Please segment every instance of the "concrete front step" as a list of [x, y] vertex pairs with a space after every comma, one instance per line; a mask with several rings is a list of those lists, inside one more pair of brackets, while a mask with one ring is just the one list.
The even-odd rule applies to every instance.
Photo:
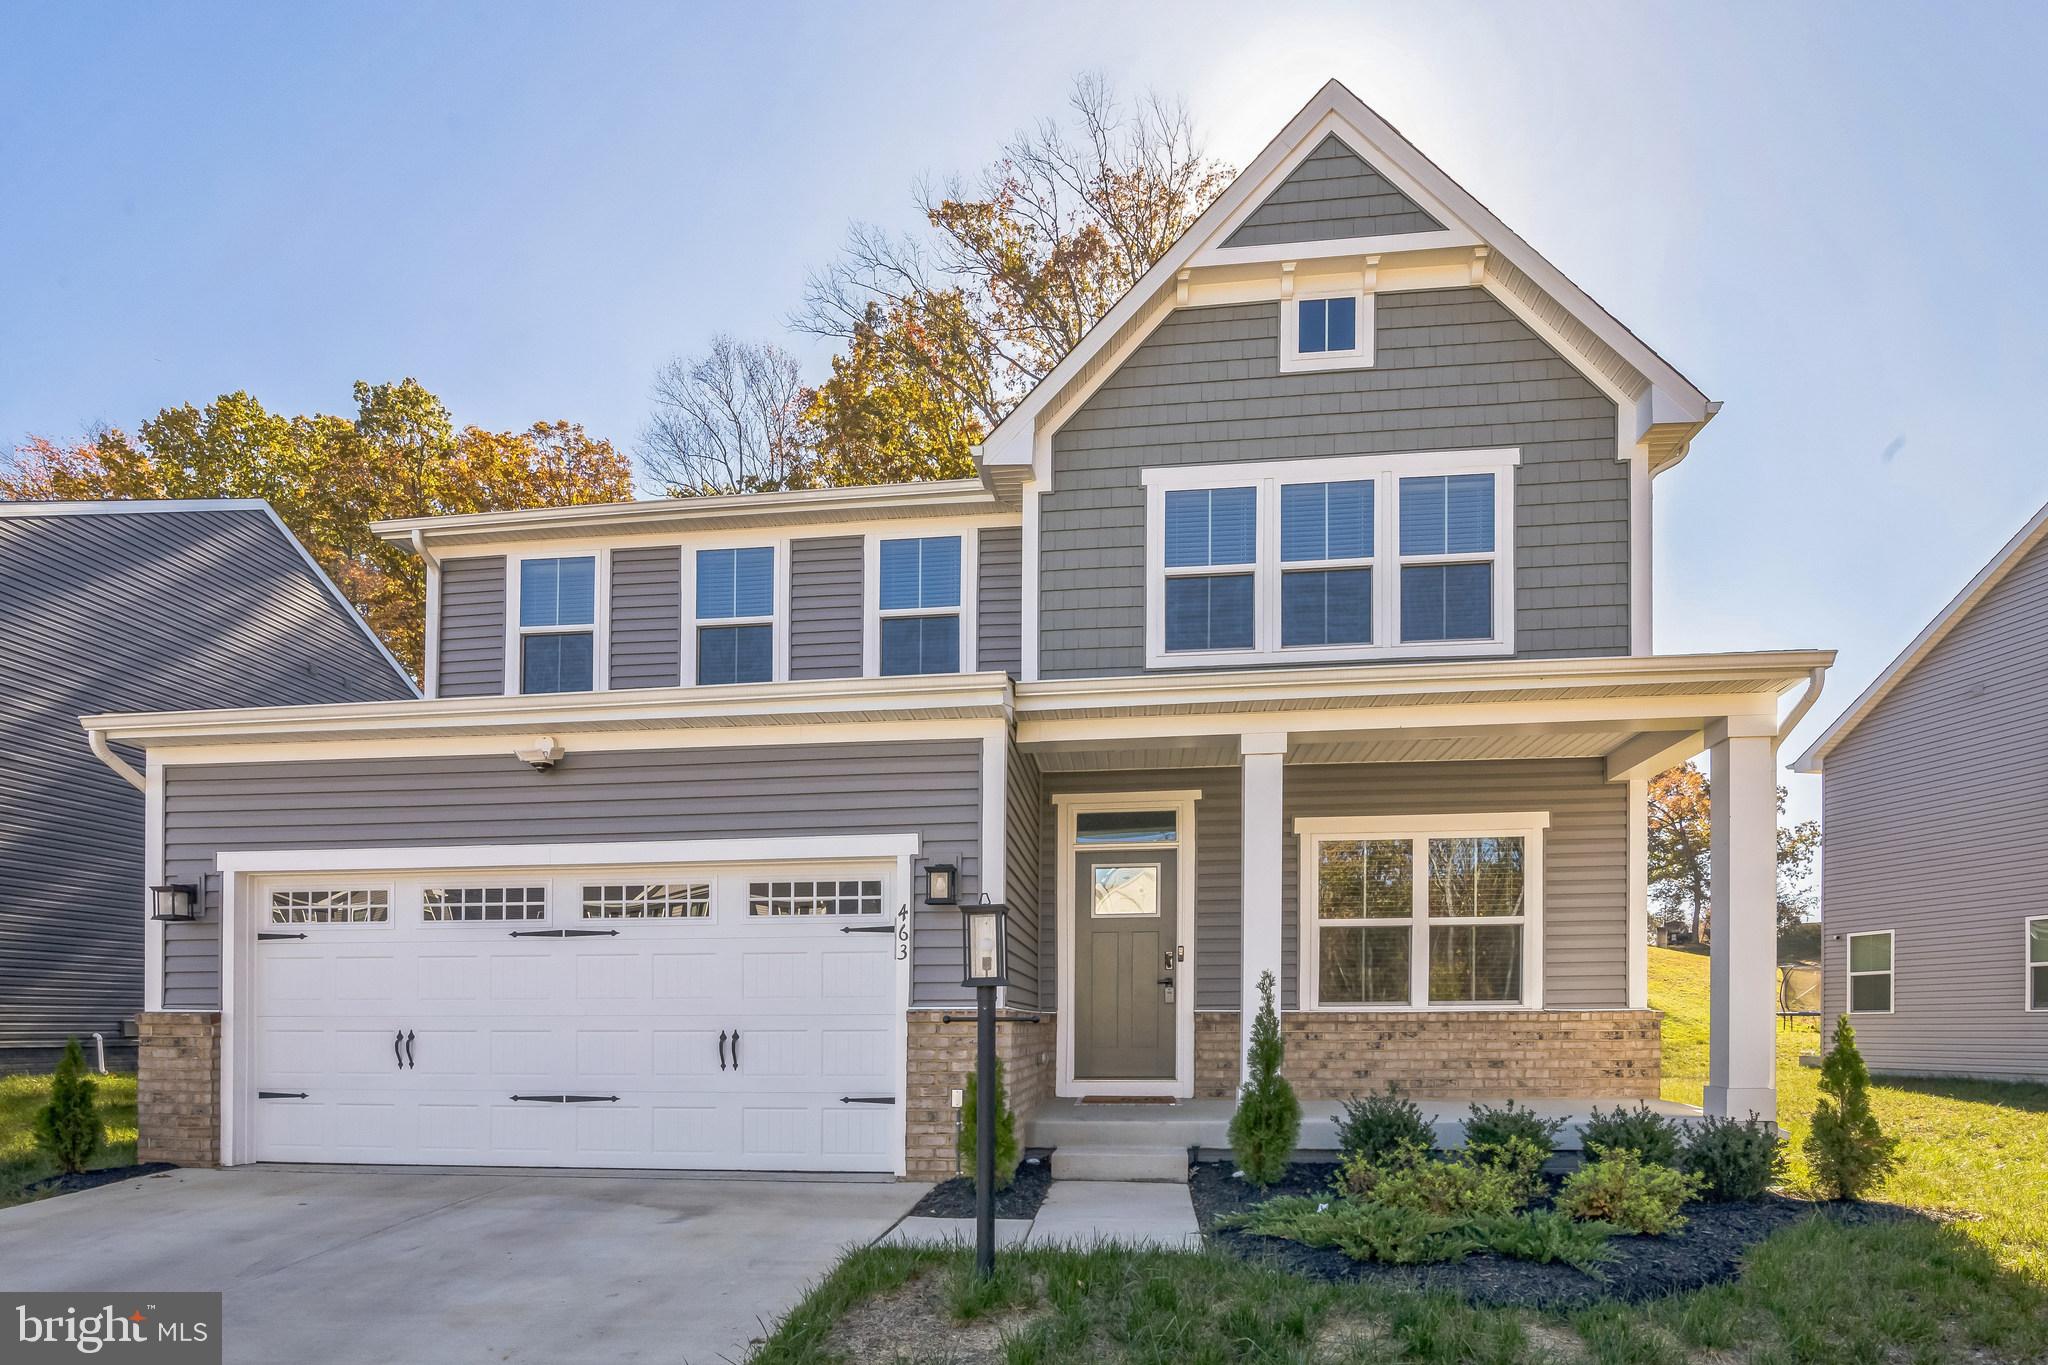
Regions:
[[1125, 1181], [1187, 1184], [1188, 1179], [1188, 1152], [1186, 1148], [1151, 1146], [1115, 1146], [1087, 1143], [1059, 1148], [1053, 1162], [1053, 1178], [1057, 1181]]

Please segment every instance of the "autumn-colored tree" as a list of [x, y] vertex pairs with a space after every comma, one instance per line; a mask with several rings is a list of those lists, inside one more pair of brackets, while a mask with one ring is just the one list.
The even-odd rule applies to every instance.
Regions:
[[70, 446], [33, 436], [0, 462], [0, 497], [79, 500], [260, 498], [268, 501], [398, 658], [418, 674], [424, 657], [424, 569], [408, 550], [380, 542], [368, 528], [381, 519], [628, 499], [632, 496], [630, 463], [608, 443], [567, 422], [541, 423], [519, 433], [455, 427], [444, 405], [417, 380], [354, 386], [355, 417], [275, 415], [245, 391], [224, 395], [204, 407], [167, 408], [141, 424], [134, 436], [107, 427]]
[[[1656, 776], [1649, 783], [1649, 887], [1672, 922], [1687, 923], [1696, 940], [1705, 942], [1711, 933], [1711, 785], [1707, 776], [1691, 761]], [[1786, 787], [1776, 788], [1776, 806], [1781, 820], [1777, 829], [1777, 916], [1780, 929], [1804, 919], [1812, 901], [1808, 879], [1822, 840], [1819, 821], [1809, 820], [1786, 826], [1782, 821], [1788, 796]]]
[[[869, 316], [854, 329], [846, 354], [833, 357], [831, 377], [812, 392], [804, 416], [817, 449], [816, 470], [823, 483], [840, 485], [972, 477], [975, 471], [971, 451], [986, 432], [973, 404], [963, 396], [970, 385], [961, 377], [943, 378], [971, 352], [971, 335], [957, 291], [887, 310], [878, 302], [869, 303]], [[913, 307], [938, 310], [937, 328], [909, 315]]]

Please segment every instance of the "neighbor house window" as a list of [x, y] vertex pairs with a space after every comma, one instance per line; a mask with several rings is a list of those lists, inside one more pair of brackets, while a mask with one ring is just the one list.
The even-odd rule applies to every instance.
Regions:
[[1297, 460], [1147, 470], [1147, 661], [1151, 667], [1512, 653], [1512, 478], [1519, 452], [1510, 450]]
[[774, 673], [775, 552], [771, 547], [699, 550], [696, 554], [697, 683], [707, 685], [773, 681]]
[[2026, 921], [2028, 1009], [2048, 1012], [2048, 917], [2037, 917]]
[[1444, 829], [1400, 830], [1397, 822], [1305, 821], [1303, 897], [1304, 998], [1309, 1008], [1493, 1008], [1539, 1004], [1537, 942], [1542, 816], [1478, 817], [1464, 833], [1450, 820], [1432, 820]]
[[522, 560], [519, 577], [519, 659], [521, 691], [528, 694], [588, 691], [595, 686], [596, 559], [592, 556]]
[[1893, 1009], [1894, 987], [1894, 943], [1891, 931], [1848, 934], [1847, 941], [1848, 1013], [1889, 1014]]
[[962, 538], [956, 535], [882, 540], [879, 545], [879, 672], [885, 676], [953, 673], [961, 670]]
[[1281, 342], [1278, 359], [1281, 372], [1369, 368], [1374, 362], [1374, 297], [1370, 292], [1308, 289], [1281, 302]]

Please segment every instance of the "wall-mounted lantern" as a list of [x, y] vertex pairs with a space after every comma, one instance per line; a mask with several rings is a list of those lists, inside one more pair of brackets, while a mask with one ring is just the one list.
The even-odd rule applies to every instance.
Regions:
[[957, 878], [957, 867], [951, 864], [933, 863], [926, 866], [927, 887], [926, 904], [938, 906], [950, 906], [958, 903]]
[[197, 888], [186, 884], [169, 884], [151, 887], [151, 915], [154, 920], [172, 922], [187, 922], [199, 920], [201, 914]]

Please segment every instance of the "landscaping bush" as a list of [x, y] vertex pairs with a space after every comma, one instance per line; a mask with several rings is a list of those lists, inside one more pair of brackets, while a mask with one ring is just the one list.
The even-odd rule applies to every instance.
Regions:
[[1253, 1024], [1244, 1084], [1229, 1129], [1229, 1139], [1238, 1164], [1248, 1181], [1262, 1189], [1282, 1178], [1298, 1142], [1302, 1108], [1289, 1082], [1280, 1073], [1285, 1048], [1275, 1010], [1275, 984], [1272, 972], [1264, 972], [1258, 980], [1262, 1003]]
[[1468, 1227], [1487, 1249], [1508, 1257], [1545, 1264], [1561, 1261], [1589, 1274], [1597, 1274], [1597, 1267], [1614, 1256], [1607, 1240], [1622, 1229], [1600, 1221], [1577, 1221], [1551, 1210], [1535, 1210], [1504, 1217], [1485, 1217], [1474, 1220]]
[[1498, 1143], [1468, 1143], [1464, 1151], [1465, 1159], [1480, 1167], [1499, 1171], [1519, 1193], [1521, 1203], [1528, 1203], [1546, 1190], [1541, 1168], [1551, 1155], [1549, 1148], [1519, 1137], [1514, 1137]]
[[1391, 1083], [1384, 1093], [1365, 1096], [1346, 1101], [1341, 1116], [1334, 1118], [1340, 1150], [1346, 1158], [1362, 1157], [1368, 1161], [1377, 1161], [1410, 1146], [1419, 1146], [1425, 1153], [1435, 1146], [1435, 1131], [1413, 1101], [1401, 1097]]
[[67, 1175], [83, 1172], [105, 1144], [104, 1127], [95, 1102], [96, 1084], [86, 1073], [82, 1050], [76, 1037], [71, 1037], [53, 1076], [49, 1102], [37, 1112], [34, 1124], [36, 1145]]
[[1344, 1199], [1317, 1200], [1297, 1195], [1271, 1199], [1249, 1210], [1219, 1219], [1219, 1226], [1295, 1241], [1314, 1248], [1336, 1248], [1352, 1259], [1397, 1264], [1415, 1264], [1458, 1259], [1478, 1247], [1478, 1239], [1452, 1219], [1410, 1209]]
[[1870, 1105], [1868, 1072], [1855, 1043], [1854, 1031], [1847, 1017], [1839, 1018], [1834, 1043], [1823, 1060], [1819, 1084], [1820, 1093], [1804, 1148], [1816, 1185], [1825, 1198], [1854, 1199], [1883, 1180], [1896, 1163], [1896, 1140], [1884, 1134]]
[[[996, 1115], [995, 1164], [995, 1185], [997, 1190], [1006, 1190], [1012, 1185], [1021, 1157], [1015, 1126], [1015, 1117], [1007, 1102], [1002, 1063], [999, 1059], [995, 1065], [992, 1089], [994, 1093], [993, 1109]], [[978, 1075], [970, 1072], [966, 1083], [958, 1142], [958, 1150], [966, 1171], [972, 1179], [978, 1164]]]
[[1503, 1216], [1517, 1212], [1531, 1197], [1523, 1178], [1511, 1167], [1487, 1165], [1467, 1156], [1448, 1160], [1422, 1160], [1410, 1166], [1384, 1172], [1368, 1197], [1371, 1203], [1435, 1216], [1459, 1219], [1482, 1215]]
[[1542, 1148], [1546, 1154], [1554, 1149], [1556, 1136], [1564, 1121], [1544, 1119], [1511, 1099], [1502, 1106], [1487, 1106], [1475, 1103], [1470, 1106], [1470, 1114], [1463, 1128], [1466, 1146], [1501, 1148], [1512, 1140], [1519, 1139]]
[[1640, 1102], [1634, 1110], [1626, 1109], [1617, 1104], [1611, 1112], [1604, 1112], [1595, 1107], [1580, 1130], [1582, 1143], [1589, 1149], [1633, 1151], [1647, 1163], [1676, 1167], [1679, 1163], [1683, 1130], [1677, 1120], [1651, 1110], [1646, 1103]]
[[1782, 1176], [1785, 1160], [1782, 1140], [1776, 1123], [1752, 1115], [1748, 1120], [1714, 1117], [1694, 1121], [1681, 1161], [1682, 1168], [1702, 1179], [1701, 1197], [1718, 1203], [1759, 1198]]
[[1596, 1152], [1596, 1159], [1566, 1178], [1554, 1204], [1557, 1210], [1578, 1220], [1604, 1222], [1634, 1233], [1661, 1234], [1682, 1228], [1686, 1221], [1679, 1211], [1684, 1202], [1698, 1194], [1700, 1178], [1659, 1165], [1647, 1164], [1633, 1151]]

